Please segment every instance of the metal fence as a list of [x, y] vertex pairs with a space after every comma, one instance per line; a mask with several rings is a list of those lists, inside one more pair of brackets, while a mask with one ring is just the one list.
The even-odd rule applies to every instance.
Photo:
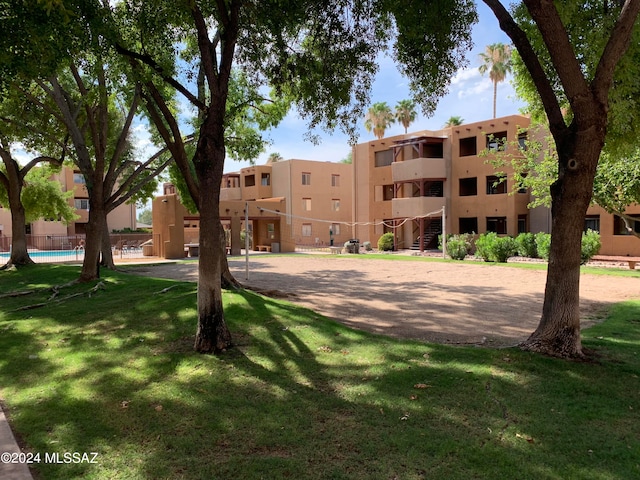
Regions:
[[[26, 235], [27, 249], [32, 259], [38, 263], [51, 263], [77, 261], [81, 262], [84, 258], [85, 235]], [[125, 233], [127, 234], [110, 234], [112, 252], [115, 259], [121, 258], [143, 258], [143, 245], [152, 239], [152, 234]], [[0, 263], [6, 262], [10, 255], [12, 241], [11, 237], [0, 236]]]

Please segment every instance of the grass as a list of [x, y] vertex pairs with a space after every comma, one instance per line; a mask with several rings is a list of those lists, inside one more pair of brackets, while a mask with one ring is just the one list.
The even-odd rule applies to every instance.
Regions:
[[[0, 300], [0, 391], [14, 428], [29, 450], [35, 453], [98, 452], [97, 464], [38, 464], [35, 471], [40, 479], [258, 479], [262, 478], [325, 479], [627, 479], [640, 477], [640, 301], [616, 305], [607, 321], [584, 332], [584, 345], [599, 356], [595, 363], [576, 363], [537, 356], [514, 349], [495, 350], [401, 341], [352, 330], [303, 308], [246, 292], [224, 292], [225, 312], [237, 346], [219, 357], [198, 355], [192, 351], [195, 322], [195, 285], [103, 271], [104, 289], [38, 309], [15, 311], [19, 307], [47, 301], [50, 291]], [[61, 284], [77, 277], [78, 267], [37, 265], [14, 272], [0, 272], [0, 293]], [[59, 297], [88, 290], [93, 284], [64, 288]]]

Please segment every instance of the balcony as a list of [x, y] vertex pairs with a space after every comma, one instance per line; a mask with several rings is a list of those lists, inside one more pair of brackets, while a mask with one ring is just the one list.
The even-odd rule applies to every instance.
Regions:
[[431, 178], [446, 178], [446, 166], [444, 158], [419, 158], [415, 159], [392, 163], [392, 178], [394, 183]]
[[232, 187], [230, 188], [222, 188], [220, 192], [220, 201], [242, 200], [242, 189], [239, 187]]
[[408, 218], [422, 215], [439, 210], [441, 210], [445, 203], [446, 199], [442, 197], [412, 197], [408, 198], [396, 198], [392, 200], [392, 218]]

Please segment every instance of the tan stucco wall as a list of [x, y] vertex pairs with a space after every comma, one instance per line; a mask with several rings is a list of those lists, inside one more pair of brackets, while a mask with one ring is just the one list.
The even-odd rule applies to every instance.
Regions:
[[[333, 162], [323, 162], [295, 159], [272, 163], [273, 196], [285, 198], [288, 212], [292, 215], [282, 221], [289, 227], [292, 236], [289, 240], [294, 244], [305, 245], [329, 245], [332, 238], [335, 245], [342, 245], [354, 235], [351, 225], [353, 200], [352, 195], [353, 165]], [[302, 173], [309, 173], [311, 181], [309, 185], [302, 185]], [[303, 224], [311, 225], [311, 236], [303, 236]], [[311, 200], [311, 210], [303, 210], [303, 201], [306, 197]], [[330, 236], [330, 230], [333, 224], [339, 224], [339, 233], [332, 231]], [[334, 200], [339, 201], [339, 211], [334, 211], [332, 207]], [[338, 186], [332, 186], [332, 175], [337, 175]]]
[[[433, 211], [444, 206], [447, 212], [446, 229], [447, 233], [459, 233], [459, 217], [477, 217], [479, 233], [486, 232], [486, 217], [506, 217], [508, 234], [517, 235], [518, 216], [528, 214], [529, 194], [518, 194], [513, 196], [506, 194], [490, 195], [486, 194], [486, 176], [494, 174], [494, 167], [486, 162], [487, 157], [478, 155], [486, 146], [486, 134], [507, 131], [507, 137], [515, 141], [520, 127], [526, 127], [529, 122], [527, 117], [516, 115], [434, 131], [423, 130], [404, 135], [393, 136], [356, 145], [353, 149], [354, 169], [354, 219], [359, 222], [378, 222], [386, 220], [417, 217]], [[416, 156], [409, 146], [397, 147], [398, 151], [391, 166], [375, 167], [375, 153], [391, 149], [396, 142], [415, 139], [420, 137], [443, 138], [442, 159], [426, 158], [422, 160], [413, 160]], [[411, 197], [412, 184], [401, 184], [396, 199], [384, 201], [382, 196], [384, 186], [412, 179], [437, 179], [443, 177], [444, 171], [443, 197]], [[356, 226], [356, 235], [363, 241], [368, 240], [375, 244], [384, 231], [385, 226]], [[400, 248], [408, 248], [415, 237], [416, 225], [408, 221], [402, 229], [396, 230]], [[477, 195], [466, 197], [459, 196], [459, 178], [477, 177]], [[475, 137], [477, 146], [477, 154], [468, 156], [460, 156], [459, 139]], [[407, 165], [398, 164], [406, 161]]]

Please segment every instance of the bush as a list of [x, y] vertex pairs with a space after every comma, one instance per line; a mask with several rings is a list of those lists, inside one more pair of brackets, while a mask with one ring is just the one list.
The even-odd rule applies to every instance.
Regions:
[[[459, 235], [447, 235], [446, 250], [447, 255], [454, 260], [464, 260], [466, 256], [470, 253], [472, 246], [472, 236], [469, 234], [461, 234]], [[441, 241], [440, 243], [440, 248], [442, 248]], [[440, 242], [441, 240], [441, 234], [440, 236]]]
[[476, 251], [474, 256], [481, 258], [486, 262], [492, 261], [491, 256], [492, 245], [498, 237], [496, 233], [492, 232], [488, 232], [480, 235], [476, 241], [475, 244]]
[[598, 253], [601, 247], [601, 242], [599, 232], [588, 229], [587, 232], [583, 233], [581, 241], [581, 263], [586, 264], [592, 257]]
[[515, 239], [517, 247], [517, 252], [519, 256], [533, 258], [538, 258], [538, 252], [536, 242], [536, 236], [532, 233], [520, 233]]
[[515, 239], [509, 236], [504, 237], [498, 237], [491, 247], [492, 260], [502, 263], [506, 263], [508, 258], [514, 256], [517, 252], [518, 247]]
[[540, 232], [535, 235], [535, 242], [537, 247], [537, 251], [540, 258], [547, 260], [549, 259], [549, 254], [551, 239], [551, 235], [547, 233]]
[[366, 240], [363, 244], [363, 248], [364, 247], [366, 251], [372, 251], [372, 247], [371, 242], [367, 241]]
[[515, 239], [508, 236], [504, 237], [500, 237], [494, 232], [489, 232], [480, 235], [476, 242], [476, 256], [483, 258], [484, 261], [490, 261], [504, 263], [506, 262], [508, 258], [515, 255], [517, 251], [517, 245]]
[[378, 240], [378, 250], [383, 251], [392, 251], [394, 246], [394, 233], [389, 232], [382, 235]]

